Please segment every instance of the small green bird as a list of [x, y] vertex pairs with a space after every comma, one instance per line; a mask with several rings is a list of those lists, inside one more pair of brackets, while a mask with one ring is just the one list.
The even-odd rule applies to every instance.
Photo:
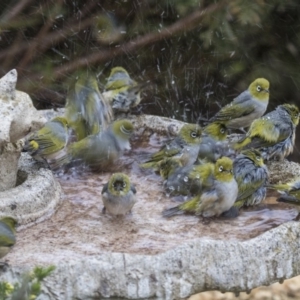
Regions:
[[140, 103], [141, 99], [140, 94], [141, 90], [146, 84], [138, 84], [135, 80], [131, 79], [127, 71], [122, 67], [114, 67], [111, 71], [109, 77], [107, 78], [107, 82], [105, 86], [105, 91], [103, 95], [110, 104], [115, 112], [128, 112], [132, 108], [136, 106]]
[[202, 131], [203, 136], [208, 136], [212, 138], [217, 141], [225, 141], [227, 137], [228, 133], [228, 131], [227, 127], [223, 124], [219, 122], [214, 122], [210, 123], [203, 128], [203, 133]]
[[281, 201], [283, 202], [287, 202], [292, 199], [297, 199], [294, 201], [300, 201], [300, 177], [296, 178], [292, 181], [288, 182], [284, 184], [271, 184], [266, 187], [276, 190], [281, 194], [282, 194], [281, 198], [282, 200], [286, 199], [286, 201]]
[[224, 124], [217, 122], [213, 122], [204, 127], [203, 130], [199, 149], [198, 158], [199, 163], [204, 163], [211, 162], [215, 163], [220, 157], [225, 156], [230, 156], [235, 153], [230, 147], [229, 143], [226, 139], [228, 134], [228, 130]]
[[236, 149], [246, 149], [253, 148], [258, 149], [265, 160], [275, 159], [276, 160], [282, 160], [287, 156], [292, 153], [294, 148], [296, 127], [299, 122], [299, 110], [297, 106], [289, 104], [278, 105], [275, 110], [256, 120], [252, 123], [246, 135], [232, 146]]
[[27, 152], [35, 159], [39, 161], [46, 162], [51, 159], [58, 157], [64, 152], [68, 144], [71, 133], [67, 119], [63, 117], [56, 117], [50, 121], [45, 124], [41, 129], [33, 133], [27, 138], [23, 147], [23, 152]]
[[238, 209], [244, 206], [252, 206], [256, 205], [260, 203], [265, 199], [266, 195], [266, 185], [268, 181], [269, 177], [268, 170], [261, 155], [259, 151], [254, 149], [242, 151], [235, 159], [233, 164], [234, 176], [237, 182], [239, 191], [237, 199], [234, 205]]
[[251, 83], [246, 91], [243, 92], [230, 103], [222, 108], [215, 116], [210, 119], [210, 121], [217, 121], [223, 123], [227, 128], [232, 129], [238, 129], [242, 128], [249, 127], [254, 120], [262, 116], [265, 112], [267, 108], [269, 99], [269, 81], [263, 78], [258, 78]]
[[3, 256], [7, 255], [11, 248], [16, 242], [16, 236], [15, 238], [16, 233], [15, 226], [17, 225], [17, 221], [14, 219], [10, 217], [4, 217], [0, 219], [0, 258], [5, 257]]
[[226, 157], [222, 157], [217, 161], [215, 165], [212, 179], [210, 184], [200, 193], [195, 197], [175, 207], [168, 209], [163, 210], [163, 217], [170, 217], [174, 215], [187, 213], [191, 213], [205, 217], [219, 216], [223, 213], [229, 210], [233, 205], [237, 197], [238, 193], [238, 187], [233, 175], [233, 163], [231, 159]]
[[69, 167], [78, 165], [82, 163], [96, 170], [103, 169], [115, 163], [124, 150], [130, 150], [130, 144], [129, 140], [134, 130], [133, 124], [127, 120], [116, 120], [107, 129], [96, 134], [90, 135], [83, 139], [68, 146], [67, 153], [66, 155], [58, 160], [53, 162], [52, 167], [55, 169], [66, 165]]
[[201, 135], [202, 131], [200, 126], [196, 124], [185, 124], [180, 130], [177, 137], [170, 141], [165, 145], [157, 152], [151, 155], [150, 159], [146, 162], [141, 165], [141, 167], [146, 168], [158, 168], [157, 163], [167, 157], [175, 157], [180, 158], [182, 165], [192, 165], [197, 159], [198, 154], [201, 140]]
[[[171, 196], [180, 195], [196, 195], [200, 193], [206, 186], [210, 186], [213, 182], [214, 168], [214, 164], [210, 163], [205, 163], [205, 164], [180, 167], [174, 168], [175, 164], [173, 162], [173, 166], [169, 168], [170, 170], [166, 179], [163, 184], [165, 190], [167, 194]], [[164, 162], [165, 169], [167, 169], [167, 161]], [[169, 158], [167, 159], [172, 161], [175, 159]], [[162, 172], [161, 168], [159, 172]]]
[[106, 210], [112, 215], [124, 215], [131, 211], [132, 208], [136, 202], [136, 189], [134, 185], [130, 183], [130, 179], [126, 174], [122, 173], [114, 173], [110, 178], [108, 182], [104, 186], [102, 190], [102, 198], [104, 206], [102, 212], [105, 214]]
[[71, 90], [66, 101], [65, 112], [65, 116], [70, 126], [76, 134], [77, 142], [91, 134], [96, 134], [100, 131], [100, 127], [104, 130], [113, 119], [113, 112], [110, 105], [100, 92], [98, 86], [96, 77], [92, 74], [87, 76], [80, 76], [75, 85], [74, 89]]
[[180, 158], [167, 157], [162, 160], [158, 162], [157, 166], [161, 177], [166, 180], [167, 179], [173, 174], [174, 174], [176, 170], [183, 167], [182, 163], [180, 159]]
[[278, 184], [268, 185], [268, 188], [274, 189], [278, 191], [281, 195], [277, 200], [278, 202], [282, 202], [290, 204], [299, 211], [299, 213], [295, 220], [299, 220], [300, 218], [300, 177], [297, 178], [296, 177], [293, 181], [282, 184]]
[[97, 41], [101, 44], [107, 45], [111, 46], [111, 45], [116, 43], [120, 43], [120, 41], [124, 39], [125, 35], [122, 33], [126, 32], [126, 27], [118, 24], [118, 20], [115, 17], [114, 13], [107, 12], [98, 14], [94, 17], [93, 28], [93, 35]]

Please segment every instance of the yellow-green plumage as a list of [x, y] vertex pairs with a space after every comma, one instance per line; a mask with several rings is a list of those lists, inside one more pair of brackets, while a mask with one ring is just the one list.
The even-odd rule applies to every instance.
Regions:
[[168, 157], [160, 161], [157, 165], [160, 176], [164, 179], [168, 179], [169, 176], [173, 174], [177, 169], [182, 167], [182, 163], [181, 163], [180, 159], [176, 158]]
[[300, 177], [298, 177], [291, 181], [284, 184], [278, 184], [268, 185], [268, 188], [274, 189], [278, 191], [281, 195], [277, 200], [279, 202], [283, 202], [291, 205], [299, 211], [298, 217], [297, 215], [295, 219], [295, 220], [299, 220], [300, 218]]
[[101, 44], [110, 45], [117, 42], [120, 42], [120, 40], [124, 39], [124, 34], [121, 33], [125, 31], [125, 27], [121, 26], [118, 26], [114, 13], [110, 13], [106, 12], [105, 13], [101, 13], [96, 15], [94, 19], [93, 26], [93, 34], [94, 36]]
[[140, 94], [141, 90], [146, 84], [139, 84], [131, 78], [126, 70], [122, 67], [114, 67], [111, 71], [109, 76], [107, 79], [107, 83], [105, 86], [105, 91], [103, 95], [111, 105], [115, 112], [128, 112], [131, 108], [136, 106], [140, 103], [141, 99]]
[[5, 217], [0, 219], [0, 258], [4, 257], [9, 251], [16, 241], [15, 234], [16, 234], [15, 227], [17, 223], [16, 220], [10, 217]]
[[225, 156], [230, 156], [234, 152], [229, 146], [228, 140], [226, 141], [228, 130], [224, 124], [217, 122], [213, 122], [204, 127], [201, 139], [198, 156], [198, 162], [202, 164], [203, 163], [211, 162], [215, 163], [220, 157]]
[[268, 160], [273, 158], [279, 160], [281, 160], [288, 155], [292, 153], [295, 141], [295, 131], [299, 121], [299, 110], [297, 106], [290, 104], [279, 105], [274, 111], [272, 111], [261, 118], [254, 121], [251, 125], [246, 135], [236, 143], [234, 145], [234, 149], [247, 149], [252, 148], [259, 149], [264, 159]]
[[268, 170], [265, 164], [260, 152], [254, 149], [249, 149], [243, 151], [235, 158], [233, 166], [234, 166], [234, 175], [236, 180], [238, 184], [239, 191], [237, 199], [234, 205], [235, 207], [240, 208], [244, 206], [252, 206], [256, 205], [260, 203], [265, 199], [266, 195], [266, 185], [268, 181], [269, 177]]
[[130, 211], [136, 202], [136, 196], [135, 198], [136, 191], [135, 186], [131, 183], [129, 178], [126, 174], [122, 173], [114, 173], [110, 178], [108, 182], [104, 186], [102, 190], [102, 198], [104, 206], [103, 213], [107, 211], [112, 215], [124, 215]]
[[45, 124], [41, 129], [36, 132], [32, 134], [27, 138], [23, 147], [23, 151], [27, 152], [37, 160], [43, 161], [48, 159], [52, 159], [59, 155], [61, 150], [64, 150], [68, 143], [70, 135], [69, 127], [67, 119], [63, 117], [56, 117], [50, 121]]
[[101, 127], [104, 130], [113, 119], [113, 113], [110, 104], [105, 99], [100, 92], [98, 86], [96, 77], [92, 75], [81, 76], [76, 83], [74, 89], [71, 90], [66, 100], [65, 115], [71, 127], [74, 131], [78, 141], [91, 134], [95, 134], [99, 132]]
[[208, 185], [195, 197], [175, 207], [163, 211], [163, 217], [170, 217], [177, 214], [181, 214], [186, 212], [191, 213], [205, 217], [220, 216], [224, 212], [228, 211], [233, 205], [236, 199], [238, 191], [238, 187], [233, 175], [233, 164], [232, 160], [226, 157], [219, 158], [213, 168], [213, 178], [205, 183]]
[[197, 194], [206, 187], [211, 185], [213, 179], [214, 169], [214, 164], [210, 163], [200, 164], [202, 165], [183, 166], [177, 163], [178, 159], [170, 158], [166, 158], [159, 163], [160, 169], [160, 174], [163, 170], [164, 179], [165, 179], [163, 186], [166, 193], [171, 196], [178, 195], [195, 195]]
[[114, 164], [117, 159], [118, 159], [125, 149], [130, 149], [130, 145], [129, 141], [134, 129], [133, 124], [127, 120], [116, 120], [107, 129], [96, 134], [90, 135], [83, 139], [68, 146], [67, 153], [66, 155], [53, 163], [53, 168], [56, 169], [65, 165], [74, 166], [81, 164], [87, 165], [96, 170], [102, 169]]
[[228, 130], [224, 124], [217, 122], [212, 122], [204, 127], [203, 130], [203, 135], [207, 135], [217, 141], [222, 141], [226, 140], [228, 134]]
[[237, 129], [247, 127], [249, 127], [252, 121], [262, 116], [266, 110], [268, 104], [269, 98], [269, 81], [263, 78], [258, 78], [250, 84], [247, 90], [242, 93], [237, 97], [230, 103], [222, 108], [210, 121], [217, 121], [223, 123], [227, 128], [232, 129]]
[[298, 204], [300, 207], [300, 176], [292, 181], [284, 184], [278, 184], [268, 185], [268, 188], [274, 189], [281, 193], [283, 199], [286, 195], [287, 196], [295, 198], [294, 204]]
[[196, 160], [198, 155], [199, 149], [199, 144], [201, 140], [201, 135], [202, 131], [200, 126], [196, 124], [185, 124], [181, 129], [177, 137], [169, 142], [165, 145], [157, 152], [151, 155], [150, 159], [146, 162], [141, 165], [141, 167], [146, 168], [157, 168], [157, 163], [167, 157], [175, 157], [180, 158], [182, 165], [189, 165], [193, 164]]

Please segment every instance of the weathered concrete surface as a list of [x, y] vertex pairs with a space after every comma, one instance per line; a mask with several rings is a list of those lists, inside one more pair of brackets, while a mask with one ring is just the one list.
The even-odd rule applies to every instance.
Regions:
[[[50, 257], [53, 264], [57, 265], [57, 269], [50, 277], [46, 278], [43, 290], [43, 295], [38, 299], [100, 299], [110, 297], [124, 297], [130, 299], [181, 299], [197, 292], [208, 290], [233, 291], [233, 292], [248, 291], [258, 286], [270, 284], [299, 274], [300, 268], [300, 246], [299, 223], [291, 222], [271, 230], [256, 238], [244, 242], [232, 241], [220, 241], [204, 239], [197, 239], [184, 245], [179, 246], [172, 250], [153, 256], [118, 253], [105, 253], [95, 256], [71, 256], [67, 259], [56, 261], [54, 252]], [[17, 279], [21, 271], [26, 270], [30, 267], [23, 266], [22, 268], [16, 267], [11, 268], [0, 276], [1, 280], [13, 281]]]
[[13, 187], [16, 185], [17, 167], [18, 161], [22, 147], [21, 143], [17, 141], [32, 130], [35, 130], [43, 125], [46, 120], [33, 106], [31, 99], [27, 94], [15, 90], [17, 79], [17, 74], [16, 70], [12, 70], [0, 79], [0, 118], [1, 122], [0, 139], [0, 164], [1, 168], [0, 173], [0, 192]]
[[0, 148], [7, 143], [15, 143], [31, 131], [34, 131], [43, 125], [47, 120], [42, 116], [40, 112], [35, 109], [30, 98], [26, 93], [15, 90], [17, 79], [17, 74], [16, 70], [12, 70], [0, 79], [0, 100], [1, 104], [0, 109], [1, 126], [0, 137]]
[[[109, 234], [114, 235], [113, 230], [127, 239], [138, 236], [138, 229], [126, 231], [126, 223], [121, 221], [114, 224], [108, 217], [100, 215], [100, 209], [85, 199], [80, 204], [68, 203], [69, 207], [75, 211], [65, 219], [61, 207], [51, 219], [32, 227], [18, 232], [16, 245], [11, 253], [6, 257], [10, 265], [6, 271], [0, 274], [0, 280], [15, 281], [19, 279], [22, 272], [31, 269], [36, 265], [56, 265], [57, 269], [45, 282], [40, 300], [57, 299], [97, 299], [110, 298], [117, 299], [121, 297], [131, 299], [182, 299], [198, 292], [209, 290], [234, 291], [232, 292], [248, 291], [258, 286], [265, 285], [298, 275], [300, 271], [300, 224], [296, 222], [285, 223], [254, 238], [241, 241], [237, 239], [197, 238], [174, 246], [166, 251], [161, 251], [154, 255], [130, 253], [125, 247], [119, 251], [104, 251], [95, 246], [96, 235], [102, 235], [105, 227], [110, 229]], [[284, 161], [276, 169], [287, 172], [278, 181], [299, 174], [299, 165]], [[166, 127], [175, 123], [171, 130], [177, 131], [182, 123], [166, 119], [157, 123], [162, 134], [167, 134]], [[140, 217], [147, 220], [148, 214], [142, 215], [143, 202], [148, 199], [141, 196], [140, 203], [133, 210], [133, 218], [127, 222], [135, 223], [137, 219], [134, 214], [142, 213]], [[135, 122], [139, 134], [151, 134], [151, 129], [144, 131], [145, 121], [139, 116]], [[200, 222], [196, 217], [190, 216], [186, 218], [177, 218], [176, 222], [183, 225], [187, 219]], [[51, 236], [44, 245], [42, 237], [50, 232]], [[154, 124], [158, 118], [149, 115], [149, 123]], [[165, 199], [161, 196], [155, 205], [163, 205]], [[79, 207], [85, 211], [79, 219], [77, 212]], [[149, 181], [144, 181], [144, 185], [150, 190]], [[92, 186], [95, 190], [100, 191], [102, 186]], [[122, 237], [117, 235], [116, 243], [120, 243]], [[102, 178], [108, 175], [99, 174], [99, 182]], [[97, 227], [100, 218], [104, 225]], [[138, 189], [138, 194], [143, 194], [144, 190]], [[79, 227], [81, 236], [75, 234]], [[40, 244], [39, 248], [29, 244]], [[108, 243], [106, 250], [113, 246]], [[29, 236], [25, 232], [36, 233]], [[66, 226], [72, 221], [71, 228]], [[35, 226], [36, 231], [29, 231]], [[66, 197], [63, 204], [69, 201]], [[159, 193], [159, 186], [155, 186]], [[162, 244], [168, 241], [161, 240]]]
[[18, 161], [21, 153], [22, 147], [22, 143], [18, 142], [14, 143], [7, 143], [0, 148], [0, 192], [11, 188], [15, 187], [17, 179], [17, 171]]
[[23, 225], [19, 229], [39, 222], [50, 216], [57, 207], [60, 201], [62, 192], [59, 184], [50, 170], [43, 168], [32, 160], [30, 156], [23, 152], [18, 164], [18, 179], [16, 187], [0, 192], [0, 217], [5, 216], [11, 216], [18, 220], [18, 225]]

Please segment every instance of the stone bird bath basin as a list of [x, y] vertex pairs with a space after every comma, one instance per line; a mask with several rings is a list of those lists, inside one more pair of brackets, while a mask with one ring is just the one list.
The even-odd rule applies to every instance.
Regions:
[[[179, 216], [169, 219], [162, 218], [161, 213], [162, 209], [177, 204], [172, 199], [165, 196], [162, 189], [162, 180], [150, 170], [141, 170], [138, 165], [150, 154], [161, 146], [171, 124], [174, 132], [178, 131], [183, 123], [170, 119], [151, 116], [139, 116], [132, 119], [136, 128], [131, 151], [123, 156], [115, 167], [107, 172], [93, 174], [81, 169], [72, 170], [65, 174], [55, 174], [32, 161], [29, 155], [22, 153], [20, 160], [20, 145], [16, 152], [18, 165], [15, 169], [16, 178], [14, 184], [4, 188], [0, 194], [0, 215], [11, 215], [17, 218], [20, 224], [17, 234], [17, 243], [4, 260], [10, 265], [0, 273], [0, 279], [12, 282], [19, 281], [23, 272], [30, 270], [37, 265], [56, 265], [56, 270], [45, 279], [39, 299], [101, 299], [105, 298], [150, 299], [182, 299], [201, 291], [214, 290], [238, 292], [250, 290], [258, 286], [271, 284], [300, 274], [300, 223], [293, 221], [297, 214], [293, 208], [275, 202], [274, 197], [270, 196], [265, 203], [255, 208], [244, 210], [237, 219], [213, 219], [208, 222], [194, 216]], [[127, 173], [136, 185], [138, 200], [131, 214], [122, 219], [116, 219], [102, 214], [101, 189], [113, 171], [122, 171]], [[299, 164], [285, 161], [270, 165], [271, 180], [275, 182], [286, 180], [300, 174]], [[43, 120], [43, 115], [50, 116], [58, 113], [49, 111], [45, 113], [38, 112], [31, 106], [32, 119]], [[35, 126], [31, 125], [13, 141], [8, 133], [3, 145], [15, 143]], [[0, 88], [3, 97], [12, 92]], [[11, 89], [18, 99], [20, 93]], [[16, 80], [16, 73], [11, 75]]]

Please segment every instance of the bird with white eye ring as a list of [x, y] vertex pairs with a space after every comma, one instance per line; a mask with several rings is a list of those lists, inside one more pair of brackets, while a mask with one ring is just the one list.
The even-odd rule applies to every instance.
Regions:
[[295, 105], [286, 103], [276, 107], [276, 109], [268, 113], [264, 116], [254, 121], [245, 135], [232, 145], [237, 150], [254, 148], [259, 150], [264, 160], [282, 160], [293, 152], [295, 142], [296, 128], [299, 122], [299, 108]]
[[231, 148], [229, 143], [226, 139], [228, 134], [228, 130], [225, 125], [221, 123], [216, 121], [207, 125], [203, 129], [198, 156], [198, 163], [204, 163], [211, 162], [215, 163], [220, 157], [225, 156], [232, 157], [236, 152]]
[[210, 119], [210, 121], [215, 122], [215, 121], [220, 122], [225, 125], [229, 129], [242, 129], [250, 126], [253, 121], [258, 118], [262, 116], [265, 112], [267, 108], [269, 100], [269, 81], [264, 78], [258, 78], [249, 85], [248, 89], [243, 92], [239, 95], [230, 103], [223, 107], [215, 116]]
[[211, 171], [206, 173], [207, 178], [203, 178], [203, 187], [201, 192], [197, 196], [175, 207], [163, 210], [163, 217], [170, 217], [179, 214], [190, 213], [207, 217], [219, 216], [230, 209], [233, 205], [238, 195], [238, 187], [233, 175], [233, 161], [227, 157], [223, 157], [218, 159], [214, 166], [212, 163]]
[[177, 137], [168, 142], [157, 152], [151, 155], [150, 159], [141, 165], [142, 168], [152, 168], [157, 169], [160, 161], [167, 157], [175, 157], [180, 159], [183, 166], [192, 165], [197, 159], [198, 154], [201, 140], [202, 131], [200, 126], [196, 124], [184, 124], [180, 130]]
[[116, 216], [123, 215], [123, 216], [130, 212], [132, 208], [136, 202], [136, 191], [135, 186], [131, 183], [129, 178], [126, 174], [122, 173], [116, 173], [111, 176], [109, 180], [104, 186], [102, 190], [102, 199], [104, 207], [103, 208], [102, 213], [106, 214], [106, 210], [110, 215]]

